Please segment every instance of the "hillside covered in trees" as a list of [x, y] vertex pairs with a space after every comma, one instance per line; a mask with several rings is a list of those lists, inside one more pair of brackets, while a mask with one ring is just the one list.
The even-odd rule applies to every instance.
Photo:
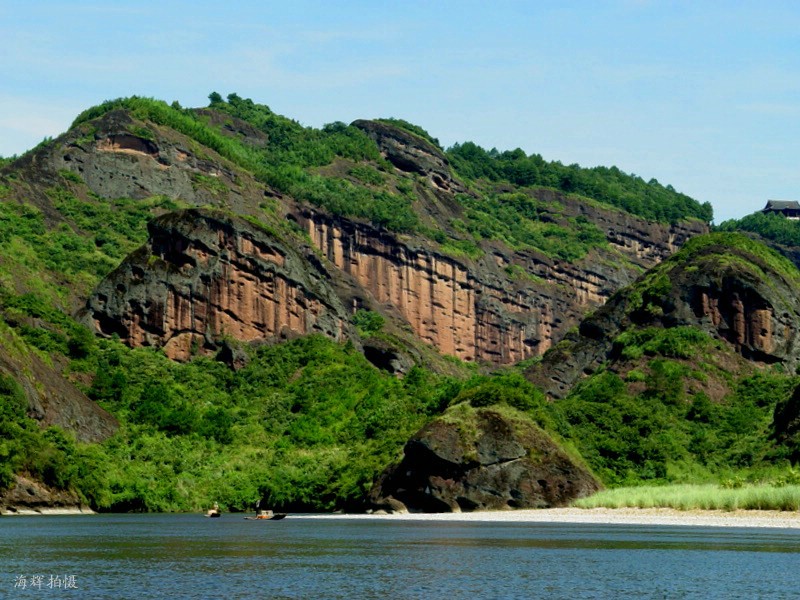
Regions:
[[[309, 128], [248, 99], [212, 93], [209, 106], [196, 110], [139, 97], [110, 101], [81, 113], [66, 133], [0, 165], [0, 487], [10, 499], [21, 477], [43, 482], [65, 502], [84, 503], [96, 510], [188, 511], [218, 501], [225, 509], [244, 510], [260, 499], [281, 510], [369, 509], [369, 491], [386, 467], [401, 460], [405, 443], [424, 426], [440, 421], [474, 429], [474, 411], [494, 408], [509, 422], [528, 422], [557, 445], [561, 454], [608, 486], [633, 483], [782, 477], [795, 455], [793, 436], [772, 422], [776, 408], [786, 411], [795, 384], [796, 354], [735, 334], [738, 315], [719, 294], [705, 324], [668, 317], [680, 293], [668, 284], [674, 273], [708, 272], [695, 249], [712, 247], [718, 280], [702, 282], [706, 290], [736, 290], [769, 331], [788, 290], [752, 296], [779, 276], [789, 291], [800, 277], [795, 267], [759, 243], [728, 236], [702, 243], [712, 209], [672, 189], [613, 168], [582, 169], [516, 151], [485, 150], [467, 141], [444, 150], [428, 132], [397, 118]], [[611, 329], [592, 325], [623, 298], [628, 321], [600, 354], [585, 344]], [[576, 365], [571, 379], [563, 371], [587, 352], [600, 361]], [[781, 328], [797, 326], [794, 308], [780, 312]], [[458, 464], [475, 466], [468, 447]], [[687, 250], [664, 262], [688, 240]], [[567, 387], [552, 395], [553, 380]]]

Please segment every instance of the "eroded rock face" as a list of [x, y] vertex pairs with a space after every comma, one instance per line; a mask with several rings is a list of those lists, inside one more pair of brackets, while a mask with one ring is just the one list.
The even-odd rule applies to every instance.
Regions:
[[[661, 247], [652, 242], [647, 253], [632, 253], [630, 263], [614, 263], [599, 249], [577, 263], [556, 260], [531, 251], [513, 252], [499, 247], [477, 261], [462, 261], [437, 253], [422, 243], [402, 242], [398, 236], [364, 224], [303, 208], [292, 215], [327, 259], [324, 265], [309, 249], [300, 253], [244, 219], [223, 218], [208, 212], [186, 211], [164, 216], [151, 223], [149, 243], [130, 257], [98, 287], [86, 306], [95, 330], [106, 335], [118, 334], [127, 344], [163, 347], [170, 357], [186, 360], [194, 350], [215, 348], [219, 339], [227, 336], [245, 342], [317, 332], [342, 340], [353, 311], [366, 305], [388, 310], [409, 325], [415, 336], [446, 354], [468, 360], [505, 365], [544, 353], [589, 311], [635, 278], [634, 264], [649, 264], [670, 252], [672, 240], [683, 241], [690, 231], [678, 235], [662, 229]], [[526, 277], [514, 278], [516, 272], [527, 273]], [[400, 373], [408, 366], [394, 365]]]
[[[542, 354], [561, 338], [588, 310], [603, 303], [618, 289], [633, 282], [637, 273], [632, 265], [652, 266], [672, 252], [689, 237], [703, 231], [703, 226], [667, 228], [632, 218], [639, 225], [623, 235], [608, 229], [609, 239], [620, 241], [619, 250], [628, 253], [631, 263], [622, 263], [610, 252], [594, 251], [576, 264], [557, 260], [532, 251], [513, 252], [499, 247], [490, 255], [476, 261], [462, 261], [434, 252], [424, 246], [404, 244], [398, 237], [365, 224], [333, 217], [312, 210], [302, 210], [294, 217], [308, 233], [315, 246], [321, 250], [332, 264], [356, 282], [378, 304], [395, 308], [419, 338], [447, 354], [469, 361], [508, 364]], [[616, 227], [622, 226], [596, 207], [594, 212]], [[526, 273], [528, 278], [514, 279], [513, 268]], [[653, 237], [646, 244], [637, 235]], [[582, 210], [576, 203], [571, 209]]]
[[679, 324], [696, 325], [731, 344], [736, 351], [748, 359], [768, 364], [783, 363], [793, 371], [800, 356], [800, 332], [797, 325], [800, 320], [800, 302], [797, 297], [795, 283], [786, 279], [782, 273], [774, 270], [758, 256], [747, 255], [743, 251], [722, 246], [710, 246], [689, 265], [683, 265], [670, 271], [671, 289], [664, 302], [664, 323], [669, 326]]
[[[372, 226], [296, 205], [289, 197], [274, 201], [302, 227], [329, 262], [319, 266], [310, 256], [299, 262], [309, 273], [284, 279], [280, 262], [293, 255], [290, 246], [303, 246], [301, 239], [257, 243], [251, 263], [248, 236], [232, 233], [224, 243], [189, 231], [186, 227], [151, 227], [150, 248], [131, 257], [92, 295], [90, 311], [96, 330], [107, 335], [117, 333], [131, 345], [162, 345], [170, 356], [186, 358], [194, 349], [214, 346], [213, 338], [228, 336], [244, 342], [315, 331], [341, 339], [343, 328], [320, 316], [338, 302], [335, 312], [344, 322], [359, 307], [390, 313], [420, 339], [444, 353], [469, 361], [508, 364], [543, 354], [563, 337], [587, 312], [604, 303], [617, 290], [631, 283], [639, 273], [673, 253], [686, 239], [708, 229], [701, 222], [666, 226], [548, 190], [528, 191], [540, 202], [541, 220], [567, 224], [568, 219], [583, 218], [595, 223], [606, 236], [608, 248], [597, 248], [578, 261], [566, 262], [532, 250], [514, 252], [499, 243], [485, 243], [485, 255], [477, 260], [455, 259], [443, 254], [428, 240], [392, 234]], [[259, 214], [259, 205], [270, 191], [211, 151], [195, 154], [191, 140], [132, 119], [125, 111], [112, 111], [93, 123], [93, 135], [81, 137], [75, 131], [61, 148], [47, 156], [54, 173], [67, 169], [81, 176], [92, 193], [109, 197], [141, 197], [163, 194], [193, 205], [219, 205], [241, 214]], [[383, 154], [399, 169], [422, 174], [431, 186], [420, 185], [420, 209], [429, 227], [447, 226], [462, 213], [453, 193], [467, 193], [453, 175], [444, 153], [428, 141], [391, 125], [373, 121], [354, 122], [374, 140]], [[204, 117], [223, 125], [224, 132], [260, 146], [270, 144], [267, 135], [242, 122], [206, 110]], [[324, 301], [297, 282], [332, 280]], [[231, 254], [221, 248], [232, 239], [237, 246]], [[259, 256], [259, 244], [265, 244], [272, 256]]]
[[460, 414], [457, 419], [440, 418], [426, 426], [411, 438], [405, 447], [403, 461], [384, 472], [369, 494], [373, 508], [394, 512], [406, 510], [414, 512], [450, 512], [562, 506], [577, 498], [586, 496], [598, 490], [601, 486], [585, 467], [575, 462], [537, 426], [526, 419], [506, 416], [491, 408], [474, 410], [470, 407], [455, 407]]
[[123, 109], [108, 113], [93, 123], [94, 134], [77, 138], [77, 132], [69, 132], [64, 145], [49, 151], [47, 159], [53, 172], [68, 170], [79, 176], [93, 193], [105, 198], [143, 198], [159, 195], [181, 200], [193, 205], [210, 205], [229, 206], [240, 212], [247, 212], [246, 208], [257, 204], [262, 194], [249, 176], [212, 151], [204, 150], [201, 155], [195, 152], [196, 144], [171, 129], [166, 137], [156, 126], [136, 121]]
[[24, 514], [57, 513], [61, 511], [92, 513], [92, 510], [81, 502], [76, 492], [63, 490], [56, 490], [40, 482], [21, 476], [16, 476], [16, 481], [11, 487], [0, 494], [0, 514]]
[[163, 216], [149, 223], [149, 243], [135, 253], [99, 285], [87, 304], [85, 315], [98, 332], [107, 335], [116, 334], [129, 345], [162, 347], [170, 358], [186, 360], [194, 351], [216, 349], [220, 339], [228, 336], [244, 342], [317, 333], [339, 340], [347, 336], [350, 325], [344, 308], [328, 284], [329, 277], [324, 267], [310, 251], [303, 253], [280, 242], [274, 236], [245, 220], [203, 210], [189, 210]]
[[383, 122], [367, 120], [356, 120], [351, 124], [363, 131], [376, 142], [384, 157], [401, 171], [416, 173], [428, 178], [432, 185], [439, 190], [458, 192], [466, 191], [460, 183], [453, 178], [447, 157], [438, 148], [426, 140], [397, 127]]
[[568, 334], [562, 344], [546, 355], [542, 363], [528, 370], [528, 377], [553, 398], [563, 398], [577, 381], [613, 357], [613, 340], [629, 327], [661, 327], [694, 326], [731, 345], [732, 349], [747, 359], [767, 364], [781, 363], [792, 372], [800, 363], [800, 303], [796, 295], [796, 285], [774, 270], [758, 256], [732, 246], [708, 244], [686, 261], [675, 260], [664, 263], [657, 285], [644, 285], [648, 278], [655, 279], [654, 275], [647, 275], [635, 285], [616, 294], [601, 308], [582, 323], [577, 331]]

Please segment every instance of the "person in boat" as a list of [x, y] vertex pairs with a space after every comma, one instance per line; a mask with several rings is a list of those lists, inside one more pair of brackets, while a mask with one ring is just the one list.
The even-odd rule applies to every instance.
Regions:
[[218, 516], [220, 515], [219, 504], [215, 501], [212, 508], [208, 510], [207, 515], [207, 516], [211, 517], [214, 516]]

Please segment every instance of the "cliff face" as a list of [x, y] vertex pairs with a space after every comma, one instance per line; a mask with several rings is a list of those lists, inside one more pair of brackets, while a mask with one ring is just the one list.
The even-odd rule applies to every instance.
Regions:
[[[322, 261], [309, 249], [299, 253], [293, 246], [245, 220], [202, 211], [186, 211], [162, 217], [151, 222], [149, 243], [131, 256], [95, 290], [85, 309], [97, 332], [107, 335], [118, 334], [127, 344], [163, 347], [171, 358], [186, 360], [194, 349], [214, 349], [225, 336], [248, 342], [316, 332], [338, 339], [349, 337], [349, 318], [358, 307], [386, 311], [407, 325], [419, 339], [444, 353], [468, 360], [507, 365], [544, 352], [576, 324], [585, 312], [603, 302], [614, 290], [632, 281], [634, 271], [629, 265], [609, 264], [607, 255], [596, 252], [575, 265], [528, 252], [514, 253], [497, 247], [491, 256], [475, 262], [460, 261], [418, 244], [413, 246], [368, 225], [302, 209], [293, 216], [328, 260]], [[514, 279], [511, 265], [536, 277]], [[647, 262], [645, 255], [632, 255], [637, 261]], [[667, 244], [658, 251], [668, 252]]]
[[[483, 257], [474, 260], [450, 257], [429, 239], [398, 235], [355, 220], [338, 217], [280, 198], [278, 212], [297, 222], [328, 261], [321, 261], [304, 249], [303, 239], [282, 229], [280, 240], [242, 220], [210, 220], [185, 213], [153, 223], [149, 241], [98, 287], [86, 307], [98, 333], [116, 333], [130, 345], [161, 345], [173, 358], [186, 358], [193, 348], [215, 348], [215, 340], [229, 336], [245, 342], [317, 331], [341, 340], [346, 334], [348, 318], [360, 306], [381, 312], [442, 353], [468, 360], [507, 365], [545, 352], [588, 312], [605, 302], [615, 291], [631, 283], [641, 270], [652, 267], [707, 227], [697, 221], [670, 226], [648, 222], [626, 213], [549, 190], [527, 191], [541, 203], [539, 219], [561, 223], [574, 218], [587, 219], [602, 231], [608, 243], [573, 263], [532, 251], [514, 251], [498, 242], [482, 242]], [[164, 194], [191, 205], [221, 206], [236, 213], [265, 216], [260, 207], [272, 191], [212, 152], [198, 152], [194, 142], [150, 124], [146, 127], [123, 111], [111, 111], [93, 125], [92, 134], [73, 133], [63, 151], [47, 155], [51, 170], [72, 170], [95, 195], [139, 197]], [[353, 124], [368, 135], [398, 172], [418, 174], [419, 209], [429, 227], [447, 229], [463, 208], [454, 201], [456, 194], [469, 193], [453, 174], [444, 154], [430, 142], [386, 123], [359, 120]], [[250, 125], [234, 120], [224, 122], [225, 131], [262, 147], [270, 141]], [[213, 120], [214, 110], [203, 114]]]
[[378, 146], [383, 156], [399, 170], [418, 174], [427, 178], [431, 185], [438, 190], [457, 193], [467, 192], [464, 186], [452, 176], [449, 162], [444, 154], [432, 144], [426, 140], [397, 127], [379, 121], [363, 120], [356, 120], [351, 124], [366, 133]]
[[582, 322], [578, 330], [567, 335], [565, 340], [544, 357], [543, 363], [529, 370], [529, 377], [552, 397], [559, 398], [567, 394], [572, 385], [607, 361], [614, 360], [614, 341], [622, 332], [632, 328], [689, 326], [698, 328], [724, 343], [743, 358], [765, 364], [781, 363], [791, 372], [797, 367], [800, 354], [800, 337], [797, 325], [800, 320], [800, 306], [795, 291], [800, 283], [792, 267], [758, 243], [736, 234], [712, 234], [695, 239], [679, 253], [648, 273], [633, 285], [616, 294], [598, 311]]
[[[474, 261], [458, 260], [418, 244], [412, 246], [391, 235], [363, 224], [331, 217], [307, 209], [296, 216], [314, 243], [334, 266], [355, 280], [364, 293], [352, 302], [357, 307], [367, 295], [378, 305], [388, 305], [396, 309], [418, 337], [442, 351], [465, 360], [507, 364], [542, 354], [589, 310], [605, 302], [614, 291], [632, 282], [636, 273], [634, 265], [652, 266], [673, 252], [690, 236], [702, 232], [704, 227], [677, 226], [669, 228], [635, 219], [613, 220], [621, 214], [594, 208], [591, 214], [604, 224], [612, 251], [595, 251], [577, 263], [556, 260], [535, 252], [514, 252], [499, 246], [493, 248], [490, 256]], [[629, 263], [621, 261], [614, 251], [622, 252]], [[528, 273], [528, 277], [514, 277], [519, 272]]]
[[264, 186], [255, 182], [252, 176], [231, 163], [212, 150], [203, 147], [175, 130], [134, 119], [126, 110], [114, 110], [89, 124], [65, 134], [61, 144], [56, 144], [38, 154], [23, 158], [21, 165], [34, 179], [51, 178], [50, 183], [57, 183], [56, 173], [68, 171], [78, 176], [92, 193], [102, 198], [131, 198], [138, 199], [162, 195], [191, 205], [225, 207], [238, 213], [252, 214], [266, 195]]
[[190, 210], [163, 216], [151, 222], [149, 243], [132, 255], [99, 286], [88, 302], [85, 313], [97, 331], [107, 335], [118, 334], [123, 341], [134, 346], [160, 346], [172, 358], [186, 360], [196, 349], [216, 347], [221, 338], [229, 337], [246, 342], [319, 332], [338, 340], [349, 332], [348, 317], [341, 303], [328, 284], [329, 277], [324, 267], [310, 251], [303, 252], [281, 242], [274, 236], [246, 220], [208, 211]]

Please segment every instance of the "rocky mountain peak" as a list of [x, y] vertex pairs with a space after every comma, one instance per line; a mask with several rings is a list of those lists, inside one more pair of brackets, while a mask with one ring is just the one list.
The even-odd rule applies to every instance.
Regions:
[[351, 124], [366, 133], [369, 137], [375, 141], [383, 156], [398, 169], [405, 172], [415, 173], [427, 178], [434, 187], [440, 190], [456, 193], [462, 193], [466, 191], [463, 185], [454, 178], [448, 160], [442, 151], [429, 141], [400, 127], [385, 122], [372, 120], [356, 120]]

